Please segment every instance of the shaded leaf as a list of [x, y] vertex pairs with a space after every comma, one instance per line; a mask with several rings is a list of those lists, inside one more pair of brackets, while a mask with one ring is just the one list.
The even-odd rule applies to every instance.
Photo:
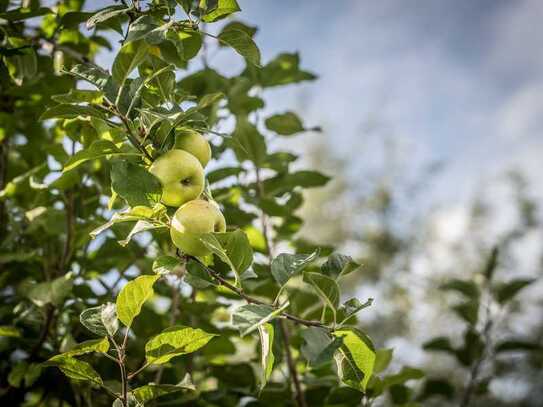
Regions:
[[304, 339], [304, 343], [301, 348], [301, 351], [304, 356], [312, 366], [318, 366], [324, 363], [330, 362], [333, 358], [335, 353], [343, 343], [342, 337], [331, 337], [329, 333], [324, 329], [319, 327], [310, 327], [301, 331], [301, 335]]
[[312, 272], [304, 272], [304, 281], [310, 284], [314, 288], [316, 293], [331, 310], [334, 315], [334, 322], [336, 319], [337, 307], [338, 307], [340, 295], [340, 290], [337, 282], [333, 279], [320, 273]]
[[67, 376], [72, 379], [85, 381], [89, 381], [97, 385], [102, 385], [103, 382], [100, 376], [89, 363], [68, 356], [60, 355], [56, 355], [43, 364], [45, 366], [56, 366]]
[[386, 349], [378, 349], [375, 353], [376, 355], [374, 367], [374, 373], [380, 373], [386, 370], [392, 360], [394, 350], [391, 348]]
[[496, 299], [500, 304], [504, 304], [508, 302], [514, 298], [520, 291], [527, 287], [535, 281], [534, 279], [514, 279], [514, 280], [504, 283], [497, 285], [493, 291], [493, 293]]
[[61, 305], [66, 297], [71, 293], [73, 285], [73, 277], [71, 273], [65, 275], [54, 280], [33, 285], [28, 291], [27, 296], [32, 302], [38, 306], [44, 306], [47, 304], [51, 304], [56, 306]]
[[162, 187], [160, 181], [152, 174], [143, 167], [126, 161], [117, 160], [112, 163], [111, 172], [111, 188], [131, 206], [145, 206], [152, 207], [160, 201], [162, 194]]
[[344, 275], [346, 275], [356, 270], [361, 266], [357, 263], [349, 256], [336, 253], [331, 254], [325, 262], [321, 267], [321, 271], [325, 274], [337, 279], [338, 278]]
[[240, 282], [240, 277], [249, 267], [252, 263], [253, 259], [253, 250], [245, 233], [240, 230], [235, 230], [237, 231], [224, 233], [211, 233], [203, 235], [200, 239], [205, 246], [214, 254], [218, 256], [223, 261], [230, 266], [236, 277], [236, 284]]
[[440, 289], [445, 290], [458, 292], [462, 294], [470, 299], [478, 299], [480, 295], [480, 291], [477, 285], [473, 281], [469, 281], [457, 279], [453, 279], [440, 286]]
[[114, 80], [121, 86], [123, 85], [130, 74], [144, 60], [147, 55], [149, 45], [144, 40], [139, 40], [137, 41], [129, 42], [122, 46], [114, 60], [112, 68], [112, 75]]
[[219, 33], [218, 40], [234, 49], [237, 53], [244, 57], [247, 62], [260, 67], [260, 51], [252, 38], [244, 31], [237, 29], [229, 29]]
[[277, 133], [278, 134], [287, 136], [295, 134], [304, 131], [304, 127], [299, 117], [295, 113], [291, 112], [286, 112], [282, 114], [277, 114], [270, 117], [265, 120], [265, 124], [268, 129]]
[[281, 285], [285, 285], [289, 279], [303, 270], [310, 263], [317, 259], [318, 255], [318, 250], [310, 254], [286, 254], [284, 253], [280, 254], [272, 260], [271, 267], [271, 272], [275, 280]]

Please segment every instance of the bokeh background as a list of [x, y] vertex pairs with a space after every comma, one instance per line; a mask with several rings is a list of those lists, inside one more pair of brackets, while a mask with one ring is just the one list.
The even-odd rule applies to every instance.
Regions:
[[[543, 230], [541, 226], [543, 195], [543, 54], [540, 43], [543, 36], [543, 2], [537, 0], [383, 1], [240, 1], [241, 19], [260, 28], [255, 38], [266, 61], [281, 51], [300, 51], [303, 68], [315, 72], [320, 80], [265, 93], [268, 113], [299, 110], [308, 126], [322, 125], [323, 133], [307, 133], [289, 142], [289, 148], [305, 157], [306, 165], [322, 169], [335, 178], [325, 189], [310, 193], [302, 215], [307, 223], [301, 235], [316, 242], [337, 244], [365, 265], [352, 286], [361, 298], [375, 297], [375, 305], [363, 313], [361, 322], [381, 345], [395, 348], [395, 364], [423, 367], [436, 377], [451, 377], [461, 384], [469, 375], [450, 355], [425, 352], [421, 345], [432, 337], [446, 335], [460, 342], [465, 324], [449, 309], [459, 299], [438, 289], [440, 284], [453, 277], [476, 280], [492, 246], [499, 245], [501, 250], [495, 279], [538, 278], [506, 311], [500, 311], [493, 340], [519, 335], [541, 344], [543, 337], [543, 314], [542, 310]], [[543, 389], [541, 359], [522, 352], [511, 352], [483, 365], [483, 374], [498, 376], [490, 385], [489, 405], [540, 405]], [[215, 54], [219, 66], [228, 66], [237, 73], [243, 62], [229, 52]]]
[[[422, 345], [431, 338], [446, 335], [457, 345], [464, 334], [465, 324], [451, 309], [461, 298], [438, 287], [452, 277], [480, 282], [481, 270], [494, 245], [501, 247], [496, 279], [503, 282], [516, 278], [537, 279], [505, 309], [490, 309], [497, 319], [491, 340], [515, 337], [541, 344], [543, 337], [543, 230], [541, 226], [543, 199], [543, 52], [543, 3], [539, 0], [420, 0], [416, 2], [359, 0], [341, 1], [237, 0], [243, 10], [238, 19], [259, 28], [255, 38], [266, 62], [281, 52], [300, 52], [303, 69], [316, 73], [320, 79], [263, 93], [267, 102], [263, 115], [293, 110], [299, 112], [308, 127], [321, 126], [323, 132], [308, 132], [291, 139], [276, 141], [303, 157], [303, 166], [317, 168], [335, 178], [326, 188], [310, 192], [301, 214], [306, 222], [300, 236], [322, 245], [333, 244], [363, 263], [363, 268], [349, 283], [350, 291], [362, 299], [374, 297], [374, 305], [362, 313], [361, 324], [373, 337], [379, 347], [394, 347], [393, 369], [405, 365], [422, 368], [433, 378], [448, 378], [461, 389], [470, 372], [448, 354], [426, 352]], [[510, 352], [491, 356], [482, 366], [481, 378], [496, 377], [490, 383], [488, 396], [480, 398], [477, 405], [539, 406], [543, 395], [542, 353]], [[245, 67], [242, 58], [228, 50], [208, 49], [208, 63], [226, 75], [237, 73]], [[98, 61], [108, 66], [111, 56], [103, 53]], [[98, 0], [91, 5], [97, 9], [106, 3]]]

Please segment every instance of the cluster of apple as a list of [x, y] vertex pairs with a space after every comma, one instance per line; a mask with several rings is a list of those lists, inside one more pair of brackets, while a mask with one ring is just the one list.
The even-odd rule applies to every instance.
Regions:
[[176, 139], [174, 148], [161, 156], [150, 166], [149, 171], [159, 179], [163, 188], [162, 203], [168, 206], [178, 207], [172, 219], [170, 227], [170, 234], [174, 245], [187, 254], [194, 256], [205, 256], [211, 252], [199, 241], [202, 234], [213, 232], [224, 232], [226, 227], [225, 219], [217, 204], [200, 198], [205, 186], [204, 168], [211, 158], [211, 149], [208, 141], [199, 133], [190, 129], [184, 129], [176, 131]]

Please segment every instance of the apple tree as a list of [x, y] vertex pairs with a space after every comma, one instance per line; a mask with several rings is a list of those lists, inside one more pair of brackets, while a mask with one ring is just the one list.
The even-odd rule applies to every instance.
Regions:
[[[303, 221], [296, 213], [304, 201], [303, 189], [324, 186], [330, 177], [314, 170], [294, 170], [297, 155], [271, 147], [270, 141], [311, 130], [296, 113], [290, 111], [262, 116], [267, 90], [317, 79], [315, 75], [301, 68], [298, 53], [285, 53], [263, 62], [254, 39], [257, 28], [234, 19], [241, 10], [235, 0], [167, 0], [114, 2], [98, 11], [81, 0], [62, 0], [48, 8], [33, 0], [19, 2], [0, 1], [0, 173], [1, 397], [10, 405], [140, 406], [149, 404], [215, 406], [254, 405], [342, 406], [369, 405], [390, 386], [420, 376], [414, 368], [387, 379], [381, 374], [391, 360], [391, 350], [376, 349], [369, 336], [357, 326], [356, 314], [371, 304], [372, 299], [342, 298], [340, 287], [343, 276], [361, 269], [350, 257], [296, 238]], [[244, 70], [229, 78], [209, 59], [209, 49], [229, 50], [245, 60]], [[110, 67], [94, 63], [99, 52], [110, 54]]]

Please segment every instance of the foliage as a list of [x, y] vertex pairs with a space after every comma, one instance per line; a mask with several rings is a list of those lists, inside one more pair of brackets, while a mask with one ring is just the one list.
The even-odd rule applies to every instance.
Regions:
[[[265, 63], [253, 38], [257, 29], [229, 18], [240, 10], [236, 0], [123, 2], [87, 12], [82, 1], [65, 0], [50, 8], [40, 6], [38, 1], [24, 2], [24, 7], [10, 8], [8, 2], [0, 2], [1, 78], [0, 250], [2, 301], [2, 396], [9, 405], [38, 401], [42, 404], [138, 406], [156, 399], [177, 405], [238, 405], [243, 398], [253, 405], [322, 405], [326, 404], [357, 405], [362, 398], [368, 403], [380, 394], [372, 383], [386, 383], [376, 375], [390, 362], [391, 353], [376, 349], [369, 336], [356, 327], [356, 314], [370, 304], [354, 298], [342, 304], [340, 285], [343, 276], [360, 268], [349, 256], [320, 251], [295, 237], [303, 222], [294, 212], [303, 204], [303, 189], [324, 186], [330, 178], [317, 171], [291, 169], [298, 156], [271, 149], [269, 139], [311, 131], [293, 111], [260, 118], [257, 113], [264, 105], [263, 93], [269, 88], [313, 80], [317, 77], [301, 69], [298, 54], [282, 54]], [[211, 141], [215, 169], [208, 172], [203, 198], [221, 208], [228, 226], [226, 232], [201, 234], [197, 239], [212, 253], [198, 258], [174, 248], [168, 232], [176, 208], [162, 204], [162, 181], [147, 170], [158, 157], [175, 148], [177, 132], [197, 132]], [[245, 60], [246, 67], [238, 76], [226, 77], [208, 63], [207, 48], [230, 49]], [[93, 63], [98, 52], [109, 50], [113, 55], [110, 69]], [[288, 248], [289, 253], [276, 253], [277, 247]]]

